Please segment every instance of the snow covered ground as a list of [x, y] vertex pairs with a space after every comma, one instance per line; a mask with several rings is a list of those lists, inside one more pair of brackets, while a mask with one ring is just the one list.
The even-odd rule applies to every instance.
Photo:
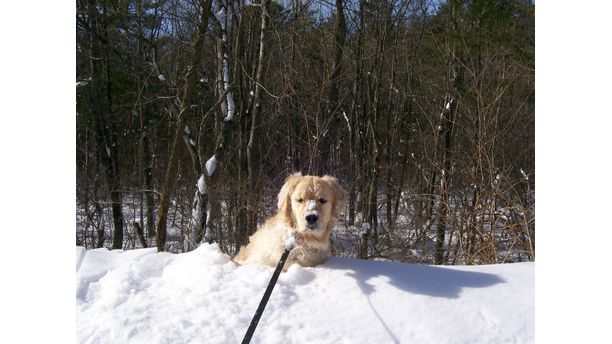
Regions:
[[[332, 257], [326, 264], [313, 268], [292, 267], [280, 277], [254, 335], [253, 343], [533, 343], [535, 334], [535, 312], [534, 263], [521, 263], [481, 266], [432, 266]], [[85, 251], [82, 247], [76, 247], [76, 265], [77, 343], [240, 343], [273, 272], [273, 268], [254, 265], [238, 267], [214, 245], [205, 244], [194, 251], [183, 254], [157, 253], [155, 248], [125, 251], [101, 249]]]

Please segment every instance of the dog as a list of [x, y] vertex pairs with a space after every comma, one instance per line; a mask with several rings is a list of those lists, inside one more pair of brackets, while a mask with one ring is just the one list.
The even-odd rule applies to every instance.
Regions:
[[346, 202], [346, 192], [340, 185], [335, 177], [327, 176], [320, 177], [308, 175], [304, 176], [299, 172], [290, 175], [286, 180], [278, 195], [277, 211], [275, 215], [267, 220], [249, 239], [249, 244], [241, 247], [234, 260], [237, 264], [242, 265], [256, 263], [275, 267], [279, 261], [285, 249], [284, 243], [290, 236], [294, 237], [296, 244], [287, 259], [283, 271], [287, 271], [290, 266], [296, 263], [304, 267], [313, 267], [323, 263], [327, 260], [330, 234]]

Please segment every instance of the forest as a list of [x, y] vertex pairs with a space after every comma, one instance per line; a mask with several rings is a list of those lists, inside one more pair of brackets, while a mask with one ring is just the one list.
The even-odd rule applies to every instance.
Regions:
[[191, 251], [204, 241], [217, 243], [222, 251], [232, 256], [265, 219], [276, 211], [276, 196], [286, 177], [293, 172], [336, 176], [348, 194], [348, 201], [332, 237], [332, 255], [431, 264], [486, 264], [535, 260], [535, 2], [528, 0], [371, 0], [256, 0], [76, 0], [76, 244], [88, 248], [132, 249], [146, 246], [176, 253]]

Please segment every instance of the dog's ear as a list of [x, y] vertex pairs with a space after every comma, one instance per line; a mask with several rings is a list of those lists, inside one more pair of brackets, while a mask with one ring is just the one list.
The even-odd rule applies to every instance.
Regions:
[[289, 215], [291, 203], [290, 196], [298, 182], [302, 176], [301, 172], [290, 174], [287, 178], [278, 195], [278, 200], [277, 204], [279, 211]]
[[340, 215], [340, 214], [346, 203], [347, 193], [338, 182], [337, 178], [330, 176], [326, 175], [321, 178], [326, 182], [327, 182], [334, 196], [334, 200], [332, 206], [332, 216], [337, 219]]

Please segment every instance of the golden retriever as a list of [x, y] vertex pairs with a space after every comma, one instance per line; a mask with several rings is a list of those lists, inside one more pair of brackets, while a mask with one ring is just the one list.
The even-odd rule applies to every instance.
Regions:
[[326, 261], [329, 245], [329, 238], [333, 227], [345, 204], [346, 193], [335, 178], [330, 176], [304, 176], [300, 173], [294, 173], [287, 178], [278, 195], [278, 209], [276, 214], [265, 222], [249, 239], [248, 245], [242, 246], [234, 261], [241, 265], [253, 263], [263, 264], [275, 267], [278, 263], [285, 248], [284, 242], [290, 236], [294, 236], [296, 244], [289, 256], [283, 269], [284, 272], [294, 263], [307, 267], [313, 267]]

